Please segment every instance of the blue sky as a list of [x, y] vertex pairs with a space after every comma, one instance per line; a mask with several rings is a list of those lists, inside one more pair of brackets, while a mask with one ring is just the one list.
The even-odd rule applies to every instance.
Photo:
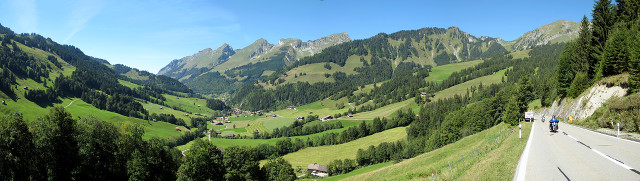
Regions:
[[335, 33], [347, 32], [352, 39], [364, 39], [381, 32], [389, 33], [426, 27], [442, 27], [458, 26], [462, 30], [476, 36], [500, 37], [506, 40], [514, 40], [526, 32], [546, 24], [562, 19], [579, 22], [584, 14], [589, 18], [594, 2], [590, 0], [499, 0], [493, 1], [471, 0], [448, 1], [368, 0], [268, 0], [252, 1], [230, 0], [73, 0], [66, 1], [49, 0], [0, 0], [0, 23], [18, 33], [29, 33], [34, 32], [53, 39], [59, 43], [74, 45], [89, 55], [107, 60], [114, 64], [123, 64], [154, 73], [174, 59], [178, 59], [195, 53], [206, 48], [216, 48], [226, 42], [236, 49], [243, 48], [261, 37], [275, 44], [282, 38], [298, 38], [304, 41], [312, 40]]

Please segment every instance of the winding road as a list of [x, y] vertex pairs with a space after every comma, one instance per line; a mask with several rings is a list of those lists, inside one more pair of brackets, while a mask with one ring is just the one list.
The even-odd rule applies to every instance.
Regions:
[[[542, 117], [536, 116], [527, 145], [520, 160], [514, 176], [514, 180], [622, 180], [640, 180], [640, 143], [622, 139], [615, 137], [598, 133], [568, 124], [560, 123], [558, 133], [549, 132], [548, 121], [541, 123]], [[550, 116], [544, 120], [550, 120]]]

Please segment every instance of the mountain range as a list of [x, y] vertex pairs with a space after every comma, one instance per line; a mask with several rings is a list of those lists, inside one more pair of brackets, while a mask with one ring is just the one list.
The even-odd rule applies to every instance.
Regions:
[[[270, 75], [275, 71], [288, 66], [304, 58], [319, 54], [329, 47], [353, 42], [347, 33], [337, 33], [316, 40], [304, 42], [299, 39], [282, 39], [276, 44], [272, 44], [264, 39], [259, 39], [248, 46], [240, 49], [235, 49], [226, 43], [216, 49], [207, 48], [192, 55], [172, 61], [158, 72], [159, 75], [165, 75], [176, 79], [182, 82], [197, 93], [217, 95], [233, 93], [245, 84], [254, 83]], [[559, 20], [526, 33], [518, 39], [511, 41], [505, 41], [501, 39], [483, 36], [477, 37], [465, 32], [454, 26], [446, 29], [440, 28], [425, 28], [417, 30], [405, 30], [388, 35], [383, 33], [375, 36], [387, 36], [385, 42], [377, 42], [367, 47], [389, 46], [390, 50], [394, 56], [386, 58], [396, 64], [400, 62], [407, 61], [423, 65], [436, 66], [456, 62], [478, 59], [511, 51], [519, 51], [542, 45], [570, 41], [576, 37], [579, 28], [578, 23], [571, 21]], [[303, 81], [331, 81], [331, 78], [323, 78], [326, 69], [309, 68], [305, 70], [301, 77], [288, 78], [284, 77], [281, 83]], [[362, 65], [349, 64], [354, 66], [337, 66], [336, 71], [355, 73], [354, 69]], [[363, 56], [369, 61], [370, 57]]]
[[219, 72], [247, 64], [259, 62], [267, 60], [272, 56], [284, 53], [281, 60], [286, 63], [296, 61], [303, 57], [310, 56], [322, 51], [325, 48], [338, 44], [351, 41], [347, 33], [337, 33], [316, 40], [304, 42], [299, 39], [282, 39], [276, 44], [272, 44], [264, 39], [259, 39], [248, 46], [241, 49], [234, 49], [229, 45], [225, 43], [215, 50], [207, 48], [189, 56], [171, 61], [168, 65], [161, 69], [157, 74], [166, 75], [182, 81], [186, 79], [194, 78], [204, 73], [211, 71], [217, 71]]

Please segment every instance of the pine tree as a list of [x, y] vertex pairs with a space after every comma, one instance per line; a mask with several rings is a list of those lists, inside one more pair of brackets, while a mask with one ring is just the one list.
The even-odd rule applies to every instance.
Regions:
[[593, 50], [591, 54], [592, 58], [597, 59], [601, 61], [602, 55], [604, 48], [606, 40], [607, 41], [610, 30], [615, 21], [615, 18], [613, 12], [613, 7], [610, 0], [601, 0], [596, 2], [592, 14], [593, 19], [592, 22], [592, 40], [591, 45], [592, 43]]
[[628, 66], [630, 74], [629, 82], [630, 86], [630, 93], [636, 93], [640, 92], [640, 19], [636, 20], [631, 30], [629, 40], [627, 38], [630, 57], [630, 60]]
[[602, 56], [602, 59], [600, 65], [600, 69], [597, 75], [602, 77], [612, 75], [619, 74], [626, 71], [629, 60], [629, 56], [627, 47], [626, 43], [627, 35], [626, 31], [622, 28], [617, 28], [612, 31], [611, 36], [606, 42]]
[[559, 95], [566, 95], [570, 86], [574, 76], [573, 71], [571, 66], [572, 54], [574, 47], [575, 42], [570, 42], [565, 45], [565, 46], [562, 53], [559, 58], [558, 66], [556, 74], [556, 79], [558, 87], [557, 91]]
[[575, 46], [577, 46], [573, 49], [574, 53], [572, 57], [572, 61], [574, 65], [573, 74], [580, 71], [582, 72], [586, 72], [593, 76], [597, 70], [598, 64], [598, 59], [590, 56], [590, 52], [593, 51], [593, 47], [591, 46], [592, 36], [591, 24], [587, 17], [583, 15], [583, 20], [579, 23], [581, 24], [578, 38], [574, 41], [576, 42]]
[[640, 17], [640, 12], [640, 1], [634, 0], [616, 0], [617, 3], [615, 11], [616, 19], [617, 17], [617, 22], [632, 22]]

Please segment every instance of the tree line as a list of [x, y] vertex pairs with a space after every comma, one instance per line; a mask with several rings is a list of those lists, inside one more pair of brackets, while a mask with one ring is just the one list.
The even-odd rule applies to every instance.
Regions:
[[91, 117], [75, 119], [61, 107], [55, 107], [50, 110], [49, 114], [28, 123], [22, 119], [22, 115], [15, 113], [0, 118], [0, 180], [7, 180], [295, 180], [295, 174], [290, 164], [281, 158], [273, 158], [264, 166], [260, 168], [256, 155], [250, 148], [230, 147], [223, 150], [198, 138], [183, 157], [180, 151], [167, 145], [167, 141], [156, 138], [143, 140], [144, 129], [139, 125], [126, 123], [120, 126]]
[[636, 1], [624, 0], [616, 0], [614, 4], [609, 0], [600, 0], [595, 2], [592, 12], [593, 20], [588, 20], [585, 15], [581, 22], [579, 34], [578, 38], [568, 43], [563, 50], [559, 60], [556, 76], [557, 84], [557, 91], [560, 96], [576, 97], [592, 84], [604, 77], [623, 73], [627, 72], [630, 73], [629, 82], [630, 93], [634, 93], [640, 90], [640, 45], [640, 19], [638, 13], [640, 10], [640, 3]]

